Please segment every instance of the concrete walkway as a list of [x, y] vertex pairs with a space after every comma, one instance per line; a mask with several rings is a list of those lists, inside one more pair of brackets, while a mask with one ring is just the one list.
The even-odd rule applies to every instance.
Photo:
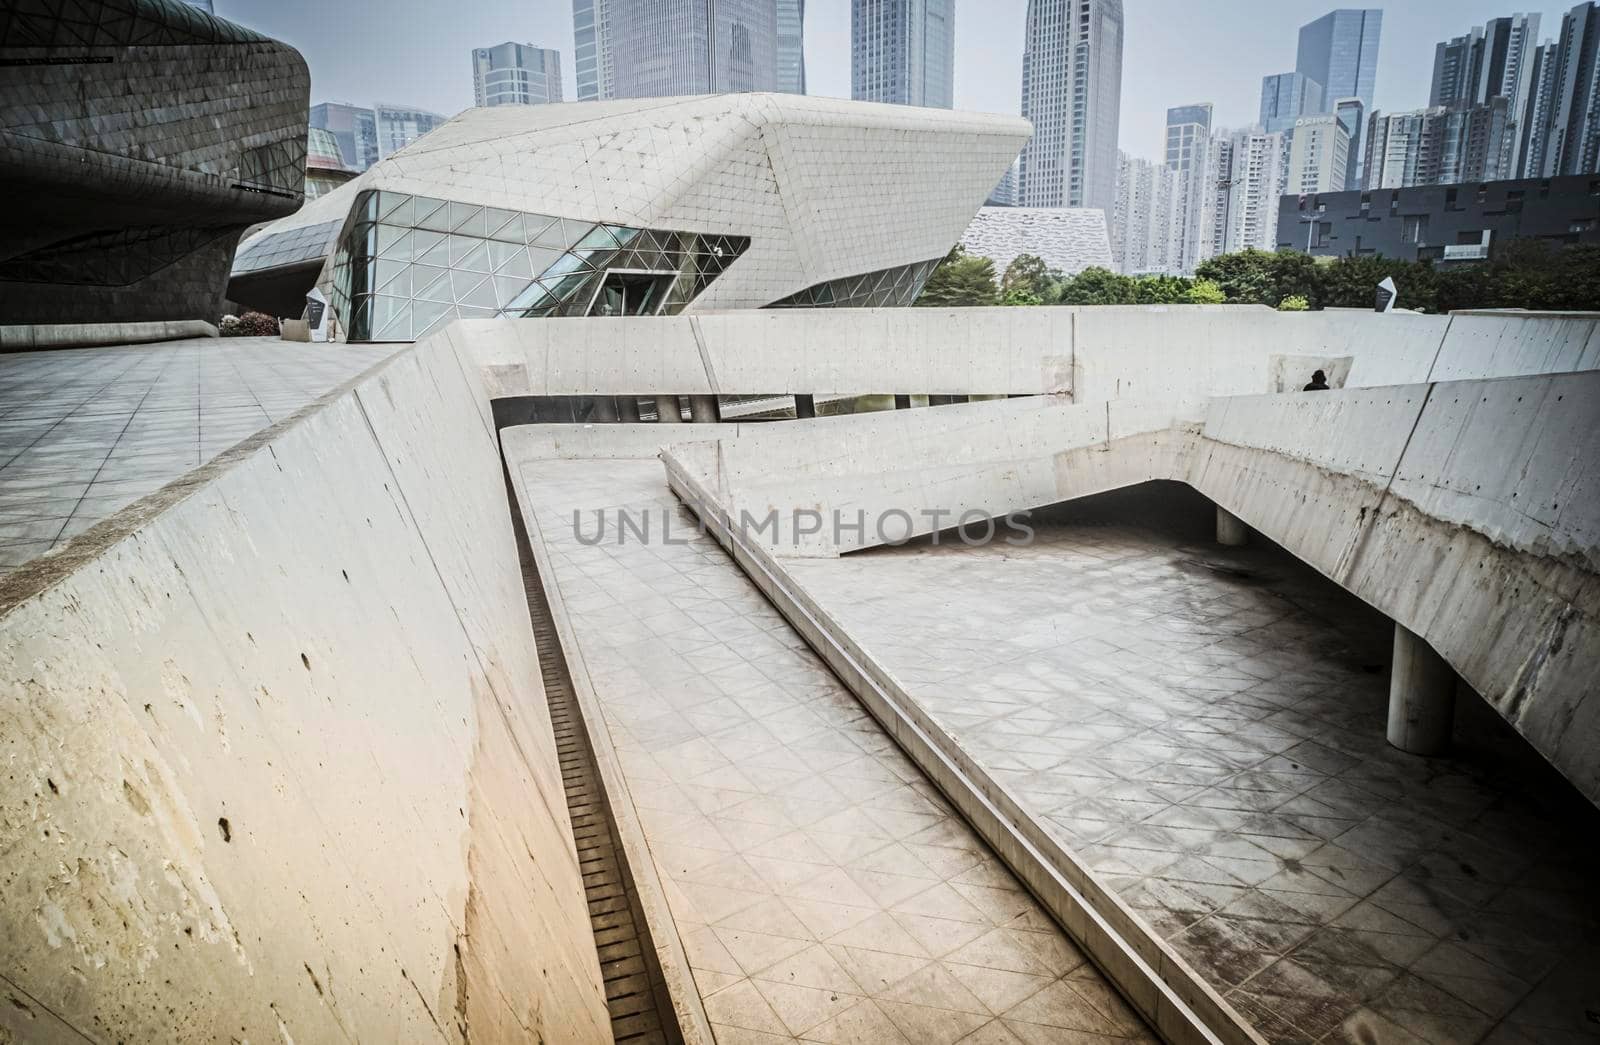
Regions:
[[391, 347], [293, 345], [276, 338], [204, 338], [162, 343], [0, 355], [0, 572], [5, 572], [47, 552], [142, 497], [197, 468], [240, 441], [285, 418], [392, 353]]
[[[1481, 702], [1464, 710], [1470, 725], [1457, 757], [1427, 760], [1396, 752], [1383, 742], [1389, 630], [1381, 618], [1282, 552], [1220, 548], [1203, 538], [1104, 525], [1045, 524], [1031, 547], [916, 544], [833, 559], [786, 559], [788, 573], [1056, 837], [1091, 867], [1270, 1041], [1437, 1042], [1593, 1042], [1600, 1003], [1594, 862], [1583, 854], [1597, 817]], [[1127, 498], [1122, 520], [1172, 515]], [[1191, 495], [1195, 517], [1210, 526], [1204, 502]]]
[[[719, 1043], [781, 1041], [912, 1043], [1154, 1040], [1102, 978], [714, 543], [694, 531], [692, 516], [675, 504], [656, 461], [542, 461], [519, 454], [515, 429], [503, 436], [531, 538], [548, 555], [547, 589], [564, 608], [578, 643], [568, 660], [599, 700], [630, 794], [612, 797], [642, 828], [706, 1015]], [[649, 525], [651, 538], [617, 543], [616, 508]], [[589, 547], [574, 532], [574, 511], [582, 510], [581, 534], [593, 541], [596, 509], [607, 508], [605, 540]], [[670, 543], [662, 539], [662, 519], [671, 518]]]

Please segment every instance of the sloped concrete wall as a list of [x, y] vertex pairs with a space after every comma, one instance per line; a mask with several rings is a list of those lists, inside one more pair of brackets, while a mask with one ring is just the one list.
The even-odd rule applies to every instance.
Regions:
[[941, 510], [946, 527], [967, 510], [1000, 516], [1155, 478], [1181, 479], [1426, 640], [1587, 796], [1600, 803], [1600, 765], [1592, 757], [1600, 730], [1595, 663], [1600, 646], [1600, 372], [1213, 399], [1203, 407], [1204, 424], [1192, 424], [1186, 405], [1120, 402], [1070, 405], [1035, 399], [919, 411], [871, 439], [856, 419], [835, 419], [834, 431], [786, 441], [783, 433], [668, 448], [667, 474], [692, 480], [734, 517], [777, 510], [784, 529], [775, 538], [754, 534], [775, 557], [843, 552], [887, 542], [872, 527], [830, 543], [826, 533], [794, 540], [793, 510], [881, 514], [897, 509], [918, 522], [917, 535], [937, 528], [928, 511]]
[[[968, 513], [973, 521], [1169, 475], [1179, 468], [1185, 434], [1174, 427], [1187, 418], [1197, 428], [1203, 411], [1199, 403], [1127, 403], [1074, 405], [1062, 397], [1042, 397], [824, 419], [802, 433], [789, 426], [740, 425], [736, 436], [699, 441], [671, 445], [664, 458], [710, 492], [731, 517], [775, 556], [833, 555], [885, 543], [895, 543], [954, 526]], [[1118, 441], [1119, 453], [1108, 452], [1111, 441]]]
[[476, 372], [449, 352], [410, 352], [83, 537], [62, 556], [6, 579], [0, 602], [0, 996], [0, 1031], [21, 1040], [312, 1041], [609, 1040], [609, 1022], [526, 610], [494, 434]]

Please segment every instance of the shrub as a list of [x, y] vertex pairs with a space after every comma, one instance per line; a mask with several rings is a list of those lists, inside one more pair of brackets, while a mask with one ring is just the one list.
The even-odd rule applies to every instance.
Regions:
[[1189, 304], [1221, 304], [1226, 302], [1226, 296], [1221, 287], [1212, 280], [1202, 278], [1195, 280], [1189, 289], [1186, 298]]
[[1310, 306], [1307, 298], [1301, 295], [1291, 295], [1285, 297], [1278, 303], [1277, 310], [1287, 312], [1301, 312], [1308, 311]]
[[220, 332], [223, 336], [238, 337], [274, 337], [280, 334], [280, 326], [276, 318], [260, 312], [248, 311], [239, 316], [224, 316], [220, 325]]

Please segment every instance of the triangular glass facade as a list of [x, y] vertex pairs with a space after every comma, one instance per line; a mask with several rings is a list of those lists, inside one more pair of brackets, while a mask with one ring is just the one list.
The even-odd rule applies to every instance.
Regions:
[[381, 191], [361, 192], [334, 257], [332, 306], [346, 324], [349, 341], [416, 340], [459, 318], [589, 315], [608, 273], [642, 273], [673, 277], [656, 314], [676, 314], [749, 248], [749, 237], [630, 228]]
[[867, 307], [906, 307], [914, 303], [940, 259], [930, 260], [832, 280], [817, 284], [768, 304], [767, 308]]

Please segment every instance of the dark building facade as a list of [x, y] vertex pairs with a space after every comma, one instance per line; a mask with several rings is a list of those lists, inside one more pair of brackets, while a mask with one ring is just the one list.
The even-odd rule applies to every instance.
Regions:
[[177, 0], [34, 0], [0, 6], [0, 194], [9, 204], [0, 215], [0, 325], [218, 319], [236, 243], [246, 227], [293, 213], [303, 201], [310, 74], [298, 51]]
[[1485, 260], [1494, 248], [1511, 240], [1536, 239], [1554, 243], [1600, 243], [1600, 174], [1563, 177], [1424, 186], [1281, 197], [1277, 230], [1277, 247], [1330, 257], [1370, 255], [1453, 264]]

